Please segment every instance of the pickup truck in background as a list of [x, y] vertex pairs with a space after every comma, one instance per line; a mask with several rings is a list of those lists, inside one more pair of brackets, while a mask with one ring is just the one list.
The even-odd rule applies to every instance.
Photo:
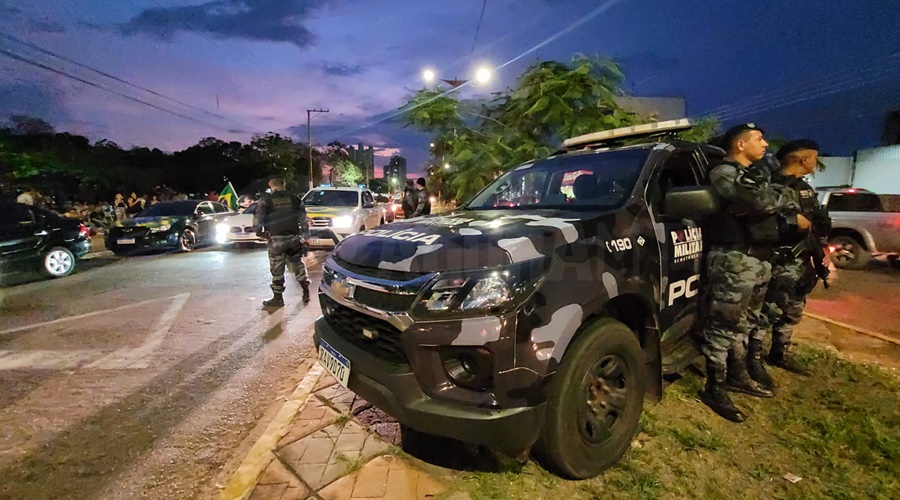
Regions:
[[320, 187], [308, 192], [303, 199], [309, 221], [310, 236], [309, 245], [311, 249], [330, 249], [347, 237], [385, 224], [385, 207], [376, 203], [373, 193], [367, 189], [361, 189], [349, 187]]
[[900, 212], [886, 211], [884, 202], [880, 196], [867, 190], [855, 188], [826, 189], [819, 192], [820, 203], [828, 210], [832, 220], [832, 231], [829, 241], [832, 262], [840, 269], [861, 269], [865, 267], [872, 256], [885, 255], [892, 264], [896, 266], [900, 252]]

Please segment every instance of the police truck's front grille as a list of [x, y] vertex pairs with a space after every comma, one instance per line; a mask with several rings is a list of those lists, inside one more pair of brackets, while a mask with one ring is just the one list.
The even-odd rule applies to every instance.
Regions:
[[401, 332], [386, 322], [341, 305], [327, 296], [320, 295], [320, 301], [326, 322], [341, 338], [379, 358], [394, 364], [408, 364], [408, 359], [402, 345]]
[[413, 272], [392, 270], [368, 267], [352, 264], [334, 255], [332, 257], [337, 264], [348, 271], [364, 276], [401, 283], [411, 281], [431, 273]]
[[405, 312], [409, 310], [415, 301], [416, 295], [398, 294], [383, 292], [358, 286], [354, 290], [353, 300], [361, 304], [384, 311], [397, 312]]

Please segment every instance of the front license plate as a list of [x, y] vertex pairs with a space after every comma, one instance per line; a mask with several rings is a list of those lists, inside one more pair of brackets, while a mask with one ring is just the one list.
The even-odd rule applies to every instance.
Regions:
[[117, 242], [119, 244], [135, 244], [136, 240], [133, 238], [126, 238], [124, 239], [118, 239]]
[[350, 361], [342, 355], [335, 349], [324, 341], [320, 340], [318, 356], [318, 361], [343, 387], [347, 388], [349, 379], [350, 367]]

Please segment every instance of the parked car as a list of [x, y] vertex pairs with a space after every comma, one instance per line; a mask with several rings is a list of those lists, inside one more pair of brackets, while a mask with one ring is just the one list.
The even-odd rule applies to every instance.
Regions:
[[560, 151], [546, 159], [528, 162], [501, 175], [465, 206], [452, 212], [399, 222], [343, 240], [326, 260], [319, 293], [323, 316], [316, 321], [314, 338], [320, 362], [340, 383], [412, 429], [481, 445], [518, 456], [531, 448], [547, 467], [568, 478], [587, 478], [598, 474], [616, 462], [628, 449], [637, 430], [645, 395], [658, 402], [662, 395], [662, 376], [680, 371], [699, 356], [696, 331], [703, 250], [702, 231], [697, 222], [717, 209], [716, 199], [707, 184], [710, 165], [725, 154], [720, 148], [680, 140], [675, 134], [692, 126], [686, 119], [596, 133], [567, 140]]
[[222, 220], [216, 227], [216, 242], [228, 246], [241, 243], [256, 244], [266, 244], [267, 240], [256, 235], [256, 228], [254, 225], [254, 217], [258, 208], [258, 202], [253, 202], [247, 209], [240, 213], [230, 215]]
[[309, 220], [310, 232], [309, 246], [313, 249], [330, 249], [347, 237], [386, 223], [383, 207], [377, 205], [372, 192], [366, 189], [343, 187], [321, 187], [308, 192], [303, 199]]
[[89, 251], [91, 247], [90, 235], [87, 227], [78, 220], [65, 218], [51, 212], [32, 206], [11, 202], [0, 202], [0, 277], [24, 271], [42, 271], [47, 277], [58, 278], [71, 274], [76, 268], [77, 260]]
[[829, 240], [832, 261], [836, 267], [848, 269], [860, 269], [865, 267], [872, 256], [883, 255], [896, 262], [900, 253], [900, 212], [886, 212], [878, 194], [862, 189], [854, 188], [825, 189], [819, 192], [820, 203], [827, 209], [832, 219], [832, 230]]
[[142, 211], [134, 218], [117, 222], [106, 235], [106, 245], [109, 250], [118, 255], [158, 249], [172, 249], [184, 252], [193, 251], [197, 246], [216, 244], [216, 226], [226, 218], [234, 214], [223, 205], [216, 202], [195, 200], [162, 202], [151, 206]]

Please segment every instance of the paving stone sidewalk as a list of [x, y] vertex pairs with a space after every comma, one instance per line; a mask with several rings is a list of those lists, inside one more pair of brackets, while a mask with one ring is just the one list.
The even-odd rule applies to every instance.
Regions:
[[[319, 499], [325, 500], [376, 499], [405, 500], [421, 500], [447, 496], [447, 487], [441, 479], [426, 471], [412, 459], [373, 432], [378, 425], [397, 426], [391, 422], [380, 422], [371, 426], [365, 425], [365, 414], [372, 409], [367, 403], [339, 385], [329, 375], [324, 375], [305, 407], [294, 420], [291, 430], [279, 442], [274, 453], [274, 458], [260, 477], [250, 497], [251, 500]], [[453, 499], [464, 499], [468, 496], [452, 495]]]

